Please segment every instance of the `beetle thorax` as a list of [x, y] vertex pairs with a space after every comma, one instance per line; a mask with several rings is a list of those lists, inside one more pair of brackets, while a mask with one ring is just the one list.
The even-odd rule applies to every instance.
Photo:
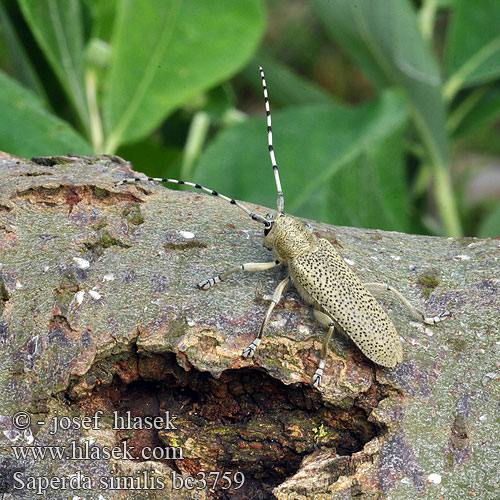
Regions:
[[281, 215], [273, 222], [273, 226], [270, 231], [264, 239], [264, 246], [274, 251], [278, 260], [285, 264], [288, 260], [296, 258], [305, 252], [313, 250], [316, 246], [314, 237], [305, 227], [302, 223], [286, 215]]

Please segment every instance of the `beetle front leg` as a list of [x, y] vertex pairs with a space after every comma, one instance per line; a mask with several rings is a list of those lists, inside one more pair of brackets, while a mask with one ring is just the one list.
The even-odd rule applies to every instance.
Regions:
[[365, 283], [364, 285], [371, 293], [379, 293], [385, 291], [389, 291], [393, 293], [405, 306], [414, 318], [425, 323], [425, 324], [434, 325], [441, 322], [451, 316], [451, 312], [447, 310], [433, 317], [427, 317], [421, 312], [415, 308], [413, 306], [397, 289], [389, 285], [381, 283]]
[[265, 327], [266, 327], [269, 320], [271, 314], [274, 308], [281, 298], [284, 290], [289, 281], [289, 277], [287, 277], [280, 282], [274, 292], [272, 297], [271, 302], [261, 325], [259, 332], [257, 336], [252, 342], [244, 351], [242, 355], [245, 358], [253, 356], [257, 348], [261, 341]]
[[278, 266], [280, 261], [276, 260], [272, 262], [258, 263], [245, 263], [238, 266], [229, 270], [221, 275], [201, 281], [196, 285], [200, 288], [206, 290], [218, 283], [225, 280], [232, 274], [235, 272], [242, 271], [250, 272], [263, 271], [268, 270], [274, 268], [277, 264]]

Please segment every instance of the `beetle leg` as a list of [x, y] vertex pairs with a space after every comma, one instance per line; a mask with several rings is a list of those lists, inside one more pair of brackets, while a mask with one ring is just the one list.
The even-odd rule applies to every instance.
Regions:
[[262, 338], [263, 332], [269, 320], [271, 314], [274, 308], [281, 298], [284, 290], [289, 281], [289, 277], [288, 276], [279, 283], [274, 292], [272, 297], [271, 302], [261, 325], [259, 332], [257, 336], [252, 342], [244, 351], [242, 355], [245, 358], [253, 356]]
[[452, 315], [449, 311], [444, 311], [437, 315], [432, 317], [427, 317], [421, 312], [412, 306], [412, 304], [397, 290], [393, 287], [389, 285], [381, 283], [365, 283], [364, 285], [370, 292], [375, 293], [385, 291], [389, 291], [393, 293], [405, 306], [414, 318], [427, 324], [433, 325], [445, 320]]
[[316, 309], [312, 311], [315, 318], [322, 326], [328, 326], [328, 331], [323, 343], [322, 347], [320, 360], [317, 368], [312, 378], [313, 387], [317, 388], [320, 384], [324, 369], [326, 361], [328, 344], [336, 328], [336, 324], [335, 323], [330, 316]]
[[313, 315], [317, 322], [322, 326], [328, 326], [328, 331], [327, 333], [321, 349], [321, 356], [318, 365], [318, 367], [314, 373], [312, 380], [313, 387], [318, 387], [321, 381], [321, 377], [323, 376], [323, 369], [325, 368], [326, 358], [326, 354], [328, 349], [328, 345], [337, 326], [331, 317], [318, 309], [313, 309]]
[[202, 281], [197, 284], [198, 287], [202, 289], [208, 289], [218, 283], [227, 279], [227, 277], [235, 272], [240, 271], [252, 272], [269, 270], [273, 268], [280, 263], [276, 260], [272, 262], [258, 263], [245, 263], [238, 266], [229, 270], [221, 275], [217, 275], [216, 277], [207, 279]]

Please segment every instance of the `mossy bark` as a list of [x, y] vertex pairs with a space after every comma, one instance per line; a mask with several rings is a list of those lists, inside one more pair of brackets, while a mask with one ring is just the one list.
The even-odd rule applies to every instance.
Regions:
[[[315, 233], [330, 240], [363, 280], [390, 283], [429, 316], [448, 309], [454, 316], [438, 326], [428, 327], [416, 322], [390, 294], [381, 298], [403, 341], [405, 361], [392, 370], [375, 367], [346, 338], [333, 338], [320, 391], [310, 387], [324, 333], [293, 289], [286, 290], [254, 359], [244, 360], [240, 355], [258, 330], [270, 297], [285, 269], [236, 276], [205, 292], [196, 288], [196, 282], [242, 262], [269, 261], [272, 257], [262, 245], [262, 227], [225, 202], [198, 193], [173, 191], [151, 183], [115, 186], [116, 182], [132, 175], [129, 164], [115, 157], [64, 157], [23, 160], [3, 154], [0, 165], [0, 492], [24, 499], [39, 498], [31, 488], [17, 489], [13, 476], [66, 477], [78, 471], [93, 478], [146, 475], [150, 478], [166, 477], [166, 487], [137, 490], [50, 489], [50, 499], [68, 498], [70, 493], [88, 498], [253, 498], [303, 499], [387, 498], [395, 500], [413, 498], [498, 498], [500, 494], [499, 422], [500, 392], [500, 239], [448, 239], [339, 227], [311, 222]], [[14, 446], [60, 446], [73, 442], [93, 442], [102, 447], [123, 442], [134, 443], [136, 452], [147, 446], [180, 446], [184, 459], [146, 460], [119, 458], [88, 460], [16, 458]], [[246, 486], [238, 489], [173, 489], [172, 472], [181, 475], [227, 470], [230, 466], [246, 473]], [[176, 414], [176, 427], [155, 433], [117, 430], [110, 421], [114, 410], [143, 417], [169, 411]], [[62, 429], [51, 435], [51, 417], [94, 415], [98, 410], [104, 413], [98, 429]], [[19, 411], [29, 414], [32, 424], [25, 431], [16, 427], [12, 418]]]

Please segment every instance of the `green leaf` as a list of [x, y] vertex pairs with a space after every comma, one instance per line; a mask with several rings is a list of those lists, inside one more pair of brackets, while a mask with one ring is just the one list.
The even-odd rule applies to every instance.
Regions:
[[494, 209], [490, 213], [482, 223], [479, 232], [479, 237], [483, 238], [492, 237], [496, 238], [500, 237], [500, 203], [498, 203]]
[[83, 155], [92, 153], [92, 149], [88, 143], [65, 122], [51, 114], [44, 108], [41, 100], [31, 92], [21, 86], [2, 72], [0, 72], [0, 150], [24, 157], [73, 153]]
[[[464, 101], [466, 115], [461, 116], [457, 127], [453, 131], [454, 138], [460, 138], [466, 135], [475, 133], [483, 127], [487, 125], [492, 124], [500, 117], [500, 88], [493, 86], [491, 88], [481, 87], [472, 91], [472, 92]], [[471, 98], [471, 104], [470, 109], [467, 109], [467, 101]], [[457, 113], [460, 113], [461, 104], [457, 109]], [[454, 117], [455, 112], [451, 114], [450, 119]]]
[[271, 98], [275, 106], [283, 106], [322, 103], [328, 104], [335, 100], [334, 96], [329, 94], [309, 80], [298, 75], [284, 64], [264, 50], [261, 50], [248, 66], [241, 72], [247, 84], [253, 87], [256, 92], [260, 93], [262, 90], [260, 79], [256, 77], [256, 68], [261, 65], [265, 72], [272, 72], [273, 78], [273, 90]]
[[123, 0], [118, 3], [119, 9], [112, 41], [113, 53], [103, 101], [103, 111], [107, 136], [105, 151], [112, 152], [120, 144], [140, 139], [153, 130], [172, 110], [194, 98], [197, 94], [226, 79], [244, 65], [256, 48], [264, 27], [262, 0], [202, 2], [195, 0]]
[[447, 164], [448, 152], [447, 136], [445, 130], [445, 111], [441, 93], [441, 80], [439, 67], [431, 51], [423, 39], [418, 27], [417, 17], [408, 0], [386, 0], [382, 1], [366, 0], [312, 0], [312, 5], [315, 9], [319, 18], [329, 32], [379, 88], [397, 85], [404, 88], [409, 99], [411, 114], [416, 127], [432, 158], [436, 163]]
[[401, 126], [393, 130], [389, 129], [387, 135], [378, 138], [372, 147], [363, 150], [354, 160], [347, 163], [330, 182], [324, 200], [324, 211], [327, 215], [327, 221], [345, 225], [411, 232], [409, 217], [409, 204], [407, 188], [404, 173], [404, 154], [403, 150], [405, 127]]
[[117, 8], [118, 0], [88, 0], [90, 1], [89, 5], [92, 13], [93, 13], [92, 18], [93, 21], [92, 26], [92, 37], [108, 42], [112, 35], [112, 28], [114, 24]]
[[[285, 198], [285, 212], [333, 223], [404, 231], [410, 228], [403, 156], [403, 137], [407, 117], [406, 102], [397, 92], [386, 92], [378, 99], [360, 108], [348, 108], [337, 104], [304, 106], [273, 113], [273, 137]], [[192, 180], [206, 185], [229, 196], [275, 208], [276, 191], [268, 154], [265, 117], [260, 116], [221, 132], [202, 157]]]
[[5, 65], [10, 73], [15, 75], [20, 83], [29, 88], [45, 99], [46, 95], [30, 59], [19, 35], [16, 31], [14, 22], [4, 4], [0, 1], [0, 33], [5, 43], [7, 60]]
[[62, 85], [68, 97], [74, 108], [86, 134], [89, 135], [89, 114], [85, 92], [84, 77], [84, 50], [83, 21], [80, 0], [19, 0], [20, 7], [26, 20], [38, 43]]
[[139, 142], [122, 146], [117, 152], [118, 156], [125, 158], [132, 163], [134, 170], [140, 171], [145, 173], [151, 177], [162, 177], [177, 178], [179, 174], [183, 151], [172, 147], [166, 148], [156, 136], [150, 136]]
[[447, 39], [445, 56], [447, 71], [450, 76], [445, 88], [445, 94], [448, 99], [452, 98], [461, 87], [488, 82], [500, 76], [500, 34], [497, 21], [500, 17], [500, 2], [496, 0], [482, 0], [480, 4], [466, 0], [456, 0]]

